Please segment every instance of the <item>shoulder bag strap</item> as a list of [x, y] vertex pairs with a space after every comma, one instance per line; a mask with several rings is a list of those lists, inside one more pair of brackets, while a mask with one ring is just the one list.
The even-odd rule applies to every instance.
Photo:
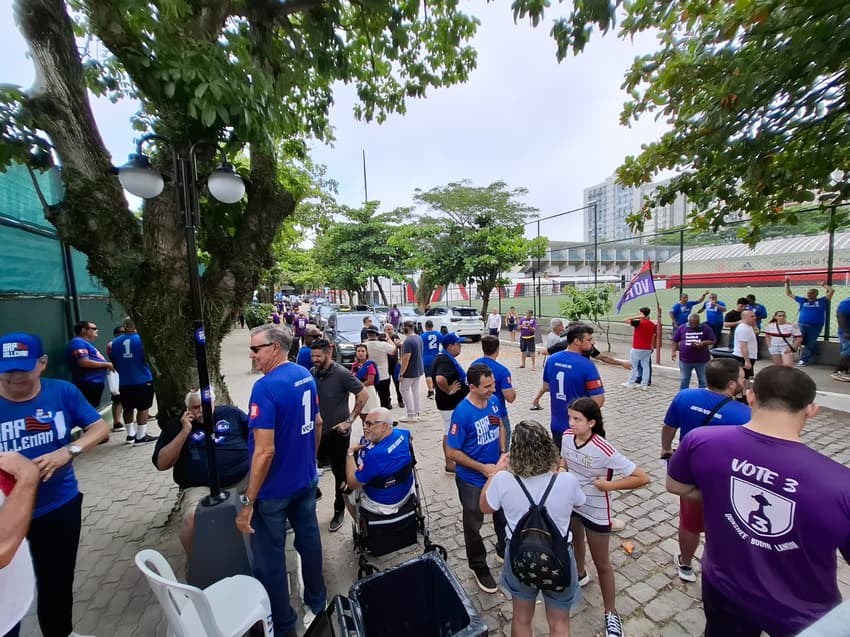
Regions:
[[703, 426], [710, 424], [714, 416], [724, 405], [733, 400], [733, 397], [727, 396], [716, 405], [705, 418], [701, 424]]

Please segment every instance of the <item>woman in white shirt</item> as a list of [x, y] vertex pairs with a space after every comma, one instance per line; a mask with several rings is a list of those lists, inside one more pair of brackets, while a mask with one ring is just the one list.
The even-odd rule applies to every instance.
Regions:
[[764, 330], [773, 364], [790, 367], [794, 366], [794, 355], [799, 350], [802, 340], [802, 333], [796, 324], [786, 322], [786, 311], [776, 311]]
[[518, 521], [529, 511], [530, 503], [517, 480], [521, 480], [534, 502], [538, 503], [555, 475], [555, 479], [545, 503], [548, 514], [566, 540], [570, 542], [569, 529], [573, 508], [585, 503], [585, 496], [574, 476], [569, 473], [558, 472], [559, 453], [546, 427], [534, 420], [524, 420], [513, 429], [510, 446], [510, 455], [503, 455], [481, 492], [480, 505], [482, 512], [490, 513], [502, 508], [507, 521], [506, 534], [506, 549], [500, 585], [511, 594], [513, 607], [511, 629], [511, 637], [531, 637], [536, 597], [542, 592], [551, 637], [569, 637], [569, 612], [581, 598], [574, 558], [570, 547], [571, 576], [570, 585], [563, 592], [542, 591], [520, 582], [512, 571], [509, 550], [510, 539]]

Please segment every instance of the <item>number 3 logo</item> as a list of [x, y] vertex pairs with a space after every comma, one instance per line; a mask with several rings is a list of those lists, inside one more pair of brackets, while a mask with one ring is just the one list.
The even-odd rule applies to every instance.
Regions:
[[799, 482], [795, 480], [790, 478], [786, 478], [783, 489], [785, 492], [792, 493], [796, 493]]

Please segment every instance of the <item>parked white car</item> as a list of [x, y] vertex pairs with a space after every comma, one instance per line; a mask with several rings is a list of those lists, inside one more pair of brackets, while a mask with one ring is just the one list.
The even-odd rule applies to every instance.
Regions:
[[433, 307], [423, 316], [419, 316], [417, 320], [417, 326], [421, 332], [425, 330], [425, 322], [430, 319], [433, 323], [434, 329], [444, 334], [452, 332], [462, 337], [467, 337], [474, 341], [480, 340], [484, 332], [484, 322], [477, 309], [473, 307], [463, 306], [443, 306], [441, 307]]

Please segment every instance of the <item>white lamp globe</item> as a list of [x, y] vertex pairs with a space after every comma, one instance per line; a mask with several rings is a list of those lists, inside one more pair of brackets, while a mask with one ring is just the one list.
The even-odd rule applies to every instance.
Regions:
[[214, 198], [223, 203], [230, 204], [236, 203], [242, 199], [246, 190], [244, 182], [240, 176], [234, 171], [231, 165], [224, 163], [208, 177], [207, 184], [210, 192]]
[[123, 188], [135, 196], [145, 199], [149, 199], [158, 196], [164, 190], [164, 181], [162, 176], [158, 171], [151, 167], [149, 162], [144, 155], [130, 155], [128, 163], [118, 169], [118, 178]]

